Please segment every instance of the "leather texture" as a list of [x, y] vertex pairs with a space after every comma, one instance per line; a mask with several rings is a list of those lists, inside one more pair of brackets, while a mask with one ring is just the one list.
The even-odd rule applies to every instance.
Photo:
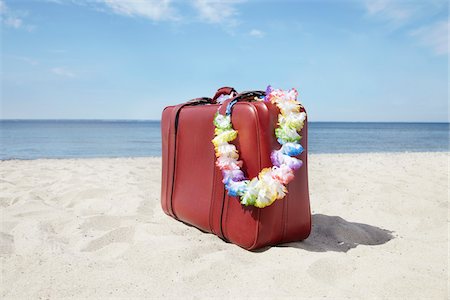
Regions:
[[[301, 132], [302, 138], [301, 143], [305, 150], [299, 157], [305, 164], [295, 172], [295, 179], [288, 184], [288, 194], [284, 199], [275, 201], [272, 205], [261, 209], [252, 206], [248, 207], [241, 205], [236, 197], [228, 196], [224, 188], [221, 171], [215, 164], [214, 146], [211, 142], [214, 136], [213, 118], [220, 106], [212, 101], [193, 101], [178, 105], [166, 107], [163, 111], [161, 124], [162, 142], [162, 173], [161, 204], [165, 213], [178, 220], [194, 226], [205, 232], [210, 232], [245, 249], [252, 250], [271, 245], [306, 239], [311, 232], [311, 220], [308, 185], [307, 138], [307, 121]], [[281, 146], [276, 141], [274, 133], [279, 112], [274, 104], [262, 102], [250, 102], [241, 100], [232, 107], [232, 125], [238, 132], [238, 138], [233, 142], [239, 151], [240, 159], [244, 161], [242, 170], [250, 178], [257, 176], [261, 169], [271, 166], [270, 153]]]

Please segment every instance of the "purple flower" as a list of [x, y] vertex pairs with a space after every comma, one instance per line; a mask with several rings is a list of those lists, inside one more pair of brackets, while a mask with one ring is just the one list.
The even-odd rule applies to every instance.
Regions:
[[303, 164], [303, 162], [302, 161], [298, 159], [293, 157], [287, 156], [288, 158], [285, 159], [285, 162], [287, 166], [293, 170], [296, 170], [300, 168]]
[[279, 167], [283, 164], [289, 167], [290, 169], [295, 170], [299, 169], [302, 165], [304, 163], [300, 160], [294, 157], [292, 157], [288, 155], [283, 154], [280, 150], [276, 150], [271, 153], [271, 160], [273, 165]]
[[276, 150], [272, 152], [270, 157], [271, 157], [272, 164], [275, 166], [279, 167], [282, 163], [282, 157], [280, 155], [282, 154], [278, 151]]
[[230, 181], [240, 181], [245, 179], [244, 173], [240, 170], [222, 170], [223, 178], [223, 183], [226, 184]]
[[265, 102], [269, 102], [270, 100], [271, 95], [270, 95], [273, 90], [273, 88], [269, 85], [268, 85], [265, 92], [266, 94], [264, 100]]

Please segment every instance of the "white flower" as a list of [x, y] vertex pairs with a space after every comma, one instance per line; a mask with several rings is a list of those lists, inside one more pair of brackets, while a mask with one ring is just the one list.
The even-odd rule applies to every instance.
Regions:
[[237, 160], [237, 156], [230, 157], [231, 155], [227, 156], [221, 156], [217, 158], [217, 165], [222, 169], [235, 170], [239, 170], [242, 163], [242, 162]]
[[299, 115], [299, 119], [300, 119], [302, 123], [306, 120], [306, 113], [305, 112], [301, 112]]
[[292, 112], [298, 112], [299, 108], [299, 103], [295, 101], [281, 101], [277, 103], [277, 105], [280, 110], [282, 114], [286, 115]]
[[293, 139], [295, 140], [299, 140], [301, 137], [298, 133], [296, 129], [289, 127], [285, 126], [287, 127], [284, 127], [284, 131], [287, 138]]
[[234, 144], [229, 144], [225, 142], [225, 143], [219, 145], [217, 148], [218, 151], [221, 155], [224, 154], [236, 153], [237, 151], [237, 150]]
[[216, 126], [219, 128], [229, 128], [231, 125], [231, 120], [230, 116], [227, 115], [217, 114], [215, 117]]
[[280, 126], [284, 126], [293, 127], [297, 130], [300, 130], [303, 126], [303, 124], [306, 118], [306, 114], [304, 112], [300, 113], [294, 112], [290, 112], [285, 115], [281, 114], [279, 114], [279, 116], [278, 121]]
[[271, 204], [275, 201], [277, 196], [275, 191], [270, 189], [270, 187], [264, 187], [258, 190], [258, 196], [256, 200], [255, 206], [262, 208], [267, 206]]
[[245, 205], [253, 205], [258, 195], [259, 187], [260, 184], [258, 179], [255, 177], [247, 184], [245, 193], [244, 194], [241, 198], [241, 203]]

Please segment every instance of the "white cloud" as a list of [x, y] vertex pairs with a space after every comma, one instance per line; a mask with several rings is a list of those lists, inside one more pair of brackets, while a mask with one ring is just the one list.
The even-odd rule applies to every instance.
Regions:
[[23, 17], [27, 15], [27, 12], [22, 11], [18, 11], [12, 10], [8, 7], [7, 6], [4, 1], [0, 0], [0, 18], [2, 23], [7, 27], [13, 28], [16, 29], [24, 29], [28, 31], [32, 31], [35, 27], [31, 25], [28, 25], [24, 24]]
[[75, 74], [72, 72], [64, 68], [60, 67], [55, 67], [51, 69], [51, 71], [52, 73], [59, 76], [72, 78], [75, 77]]
[[252, 29], [249, 33], [249, 35], [254, 37], [261, 38], [265, 36], [265, 33], [262, 31], [256, 29]]
[[410, 35], [418, 38], [421, 44], [432, 48], [435, 53], [439, 55], [449, 54], [448, 44], [449, 20], [446, 21], [440, 21], [428, 26], [424, 26], [410, 32]]
[[4, 24], [9, 27], [15, 28], [17, 29], [22, 27], [23, 23], [22, 19], [15, 17], [6, 17], [4, 20]]
[[397, 28], [419, 19], [425, 19], [438, 13], [447, 10], [447, 0], [430, 0], [422, 1], [400, 0], [365, 0], [364, 4], [366, 12], [369, 17], [381, 20], [387, 22], [388, 24]]
[[201, 19], [207, 22], [212, 23], [225, 23], [232, 24], [236, 21], [232, 18], [237, 15], [237, 11], [235, 5], [242, 2], [241, 0], [193, 0], [193, 4], [198, 12]]
[[69, 4], [81, 5], [104, 12], [112, 12], [119, 15], [131, 17], [141, 17], [149, 19], [153, 21], [179, 21], [183, 19], [189, 21], [190, 17], [187, 13], [181, 15], [181, 9], [187, 5], [191, 5], [197, 14], [199, 20], [208, 23], [223, 25], [228, 29], [235, 27], [240, 22], [234, 17], [239, 14], [236, 8], [236, 4], [244, 2], [247, 0], [94, 0], [90, 1], [82, 0], [45, 0], [49, 2], [62, 5]]
[[381, 18], [390, 22], [398, 23], [402, 23], [406, 21], [411, 18], [415, 11], [414, 7], [406, 3], [401, 1], [385, 0], [370, 0], [366, 2], [366, 7], [367, 11], [370, 16], [376, 16]]
[[111, 9], [114, 13], [127, 16], [134, 17], [142, 17], [147, 18], [151, 20], [157, 21], [166, 20], [176, 20], [177, 18], [175, 11], [171, 5], [172, 0], [99, 0], [100, 3], [102, 3]]
[[[390, 30], [398, 30], [402, 32], [405, 28], [412, 28], [417, 27], [417, 23], [426, 21], [440, 13], [448, 10], [447, 1], [439, 0], [416, 1], [398, 0], [366, 0], [365, 5], [366, 11], [369, 17], [385, 22], [387, 26]], [[403, 31], [411, 37], [417, 38], [420, 44], [430, 47], [437, 54], [448, 54], [448, 21], [441, 21], [426, 25], [414, 30]]]

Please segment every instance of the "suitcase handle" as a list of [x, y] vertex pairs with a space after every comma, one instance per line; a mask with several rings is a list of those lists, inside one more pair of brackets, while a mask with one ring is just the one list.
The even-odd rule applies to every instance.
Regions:
[[237, 102], [248, 101], [250, 102], [255, 100], [255, 97], [259, 98], [265, 96], [265, 92], [263, 91], [248, 91], [240, 93], [233, 98], [228, 99], [224, 101], [219, 109], [220, 114], [225, 114], [230, 115], [231, 113], [232, 108]]
[[210, 104], [214, 103], [213, 99], [212, 99], [208, 97], [199, 97], [201, 98], [196, 98], [188, 101], [185, 103], [193, 105], [198, 104]]
[[[263, 91], [255, 90], [257, 91], [246, 91], [239, 94], [235, 96], [232, 100], [236, 100], [236, 102], [244, 101], [254, 101], [255, 96], [256, 97], [260, 98], [259, 97], [265, 96], [266, 93]], [[248, 100], [248, 98], [252, 98], [250, 99]]]
[[232, 87], [223, 87], [219, 88], [213, 98], [212, 97], [213, 103], [216, 103], [218, 98], [223, 95], [231, 95], [231, 97], [235, 97], [238, 94], [236, 90]]

